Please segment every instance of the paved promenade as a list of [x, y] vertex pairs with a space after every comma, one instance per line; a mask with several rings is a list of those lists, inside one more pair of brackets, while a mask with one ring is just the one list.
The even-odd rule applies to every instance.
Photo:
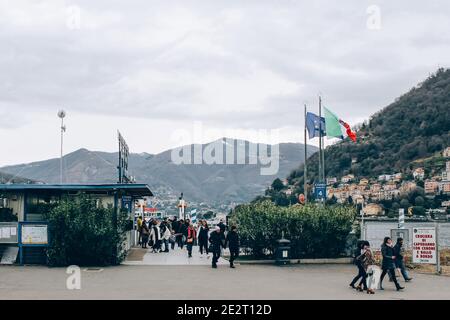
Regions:
[[377, 291], [375, 295], [368, 295], [348, 288], [348, 284], [355, 273], [355, 267], [351, 265], [296, 265], [284, 267], [269, 265], [238, 265], [236, 269], [231, 269], [226, 265], [221, 265], [215, 270], [208, 265], [138, 266], [121, 265], [92, 271], [86, 270], [81, 271], [81, 290], [67, 290], [66, 283], [68, 275], [65, 268], [0, 266], [0, 299], [137, 299], [238, 299], [242, 300], [255, 299], [378, 299], [400, 300], [407, 299], [450, 299], [450, 277], [412, 273], [414, 280], [406, 285], [406, 291], [396, 292], [392, 283], [385, 282], [386, 291]]
[[[200, 255], [198, 246], [193, 246], [193, 255], [189, 259], [186, 247], [182, 249], [176, 247], [168, 253], [163, 252], [159, 253], [152, 253], [150, 249], [133, 248], [127, 259], [123, 264], [126, 265], [157, 265], [161, 266], [176, 265], [211, 265], [212, 254], [206, 255]], [[223, 258], [219, 259], [218, 265], [227, 264], [229, 263]]]

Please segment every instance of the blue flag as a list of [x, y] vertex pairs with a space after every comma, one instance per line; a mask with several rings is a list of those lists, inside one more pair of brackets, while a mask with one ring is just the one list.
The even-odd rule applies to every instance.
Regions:
[[315, 137], [319, 137], [320, 123], [320, 118], [322, 123], [321, 126], [322, 132], [322, 136], [326, 136], [325, 123], [325, 119], [324, 117], [320, 117], [315, 114], [308, 112], [307, 111], [306, 120], [306, 126], [308, 131], [309, 139], [311, 139]]

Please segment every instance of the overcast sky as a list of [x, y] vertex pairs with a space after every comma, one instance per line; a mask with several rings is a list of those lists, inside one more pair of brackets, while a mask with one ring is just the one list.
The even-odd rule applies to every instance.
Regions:
[[116, 129], [125, 136], [132, 152], [156, 153], [181, 144], [172, 134], [175, 129], [183, 129], [193, 132], [193, 121], [201, 121], [204, 131], [215, 129], [198, 137], [187, 137], [196, 142], [206, 142], [235, 130], [235, 137], [258, 140], [254, 133], [258, 129], [279, 129], [279, 141], [302, 141], [303, 104], [308, 103], [310, 109], [317, 111], [317, 97], [320, 92], [326, 106], [352, 125], [361, 122], [421, 81], [438, 68], [450, 66], [450, 4], [449, 0], [431, 1], [296, 1], [292, 0], [250, 1], [211, 0], [195, 1], [128, 1], [96, 0], [76, 1], [0, 0], [0, 166], [57, 157], [59, 153], [59, 120], [56, 115], [59, 108], [66, 109], [65, 153], [83, 147], [93, 150], [116, 151]]

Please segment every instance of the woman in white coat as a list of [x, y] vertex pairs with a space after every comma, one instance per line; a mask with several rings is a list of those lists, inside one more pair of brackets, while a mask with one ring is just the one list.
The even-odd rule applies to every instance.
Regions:
[[151, 227], [150, 234], [150, 241], [151, 241], [153, 245], [152, 246], [153, 250], [151, 251], [154, 253], [159, 252], [157, 251], [161, 252], [161, 239], [160, 228], [156, 220], [153, 221], [153, 226]]

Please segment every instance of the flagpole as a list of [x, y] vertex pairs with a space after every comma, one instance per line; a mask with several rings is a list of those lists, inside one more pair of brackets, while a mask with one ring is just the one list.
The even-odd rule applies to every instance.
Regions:
[[[322, 166], [322, 181], [320, 182], [326, 183], [325, 178], [325, 158], [324, 153], [325, 147], [324, 142], [324, 138], [325, 137], [321, 136], [322, 141], [321, 146], [322, 144], [322, 162], [321, 160]], [[321, 114], [322, 105], [322, 101], [320, 97], [320, 105], [319, 103], [320, 112]], [[325, 128], [324, 129], [325, 131]]]
[[307, 197], [308, 199], [307, 190], [307, 136], [306, 138], [307, 132], [306, 122], [307, 112], [307, 107], [305, 103], [304, 108], [304, 187], [305, 205], [307, 202]]
[[322, 159], [321, 155], [322, 149], [322, 130], [321, 111], [321, 98], [319, 94], [319, 165], [318, 180], [319, 184], [321, 180], [322, 164], [321, 163]]

